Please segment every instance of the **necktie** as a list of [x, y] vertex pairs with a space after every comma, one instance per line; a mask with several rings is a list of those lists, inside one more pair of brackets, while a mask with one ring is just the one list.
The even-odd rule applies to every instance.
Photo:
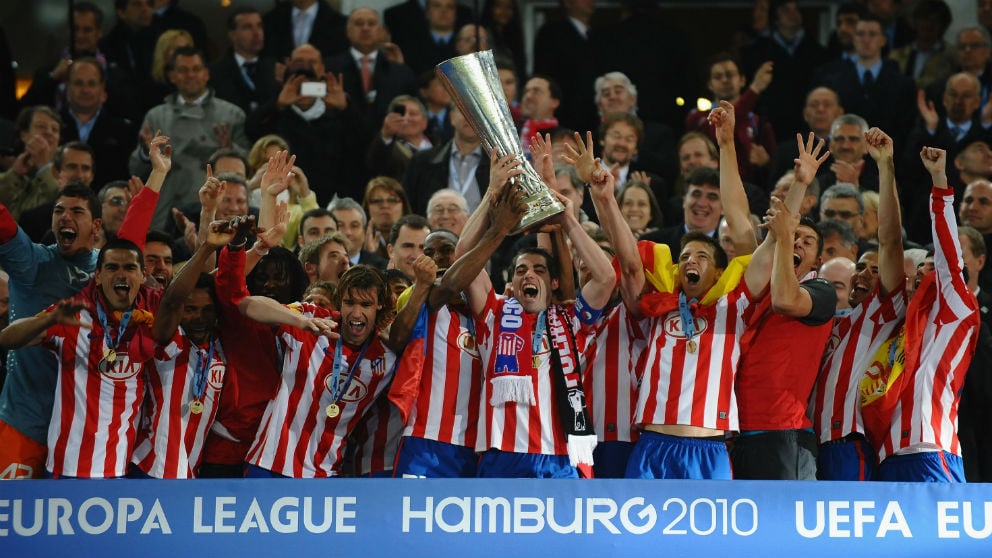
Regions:
[[248, 83], [253, 89], [255, 85], [255, 80], [257, 69], [257, 61], [252, 61], [250, 62], [246, 62], [241, 66], [245, 74], [248, 79]]
[[363, 55], [361, 59], [361, 74], [363, 89], [367, 93], [371, 90], [372, 84], [372, 80], [371, 61], [369, 55]]
[[866, 71], [863, 76], [862, 86], [864, 90], [869, 90], [874, 87], [875, 79], [873, 75], [870, 71]]
[[956, 143], [959, 139], [963, 129], [955, 125], [951, 125], [949, 128], [949, 132]]
[[299, 46], [307, 42], [309, 35], [309, 22], [308, 14], [300, 10], [296, 15], [294, 23], [294, 36], [295, 46]]

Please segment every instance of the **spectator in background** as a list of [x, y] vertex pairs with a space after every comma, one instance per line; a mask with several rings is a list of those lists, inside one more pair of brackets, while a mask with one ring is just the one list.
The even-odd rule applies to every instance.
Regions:
[[[561, 105], [558, 114], [564, 126], [578, 130], [594, 130], [596, 119], [593, 110], [593, 89], [597, 68], [595, 62], [599, 54], [589, 32], [595, 10], [595, 0], [563, 0], [560, 4], [562, 12], [560, 18], [545, 22], [537, 32], [534, 42], [533, 68], [535, 77], [540, 74], [548, 84], [555, 82], [557, 90], [553, 96]], [[555, 110], [546, 111], [547, 114], [534, 116], [532, 109], [528, 109], [528, 91], [534, 78], [524, 87], [524, 98], [521, 103], [525, 118], [550, 118]], [[563, 98], [561, 91], [568, 91], [567, 97]], [[518, 70], [525, 71], [526, 66], [519, 66]]]
[[841, 256], [826, 260], [819, 268], [818, 277], [830, 282], [834, 288], [837, 296], [837, 303], [835, 311], [835, 317], [840, 317], [849, 314], [851, 309], [849, 297], [851, 290], [851, 284], [855, 269], [856, 263], [848, 257]]
[[854, 38], [855, 28], [857, 23], [865, 12], [865, 8], [861, 2], [844, 2], [837, 7], [835, 27], [828, 40], [827, 49], [829, 60], [846, 60], [853, 61], [855, 57]]
[[127, 182], [122, 180], [107, 182], [97, 193], [102, 209], [102, 224], [104, 240], [116, 238], [125, 217], [132, 196]]
[[[990, 91], [992, 85], [992, 37], [986, 28], [978, 26], [962, 28], [957, 34], [955, 44], [955, 52], [956, 71], [971, 73], [979, 80], [981, 93], [981, 108], [985, 108], [988, 103]], [[926, 89], [926, 98], [934, 104], [941, 118], [946, 117], [945, 110], [941, 102], [948, 78], [933, 81]]]
[[367, 216], [361, 205], [352, 198], [344, 197], [334, 198], [328, 208], [335, 220], [337, 229], [345, 236], [348, 242], [348, 250], [349, 260], [352, 266], [362, 263], [381, 269], [385, 269], [388, 261], [365, 249], [366, 228], [368, 221]]
[[194, 42], [192, 37], [187, 31], [178, 29], [168, 29], [159, 35], [154, 47], [150, 78], [141, 83], [141, 88], [139, 92], [138, 107], [141, 113], [135, 116], [139, 118], [151, 108], [157, 105], [166, 97], [175, 92], [176, 88], [170, 77], [172, 60], [176, 49], [188, 47], [198, 47]]
[[[301, 248], [306, 244], [329, 234], [337, 232], [337, 225], [331, 212], [323, 208], [316, 208], [308, 211], [303, 214], [300, 220], [298, 230], [298, 234], [294, 240], [297, 248]], [[344, 246], [347, 246], [347, 239], [345, 239]]]
[[455, 51], [455, 55], [460, 56], [482, 51], [491, 50], [491, 46], [489, 36], [489, 31], [483, 26], [478, 25], [474, 23], [469, 23], [459, 28], [454, 38]]
[[110, 68], [121, 72], [123, 79], [132, 84], [142, 84], [151, 76], [153, 53], [155, 49], [156, 33], [151, 26], [154, 14], [152, 10], [151, 0], [115, 0], [114, 5], [117, 23], [99, 42], [99, 48], [106, 58]]
[[878, 166], [868, 155], [864, 137], [869, 128], [868, 121], [856, 114], [850, 113], [839, 116], [831, 125], [828, 145], [831, 158], [819, 169], [817, 178], [822, 186], [828, 187], [836, 183], [851, 183], [862, 190], [878, 190]]
[[11, 168], [0, 174], [0, 203], [6, 206], [15, 220], [19, 218], [22, 212], [54, 200], [57, 194], [59, 185], [51, 169], [53, 158], [58, 145], [62, 124], [60, 116], [49, 107], [39, 105], [23, 109], [18, 116], [17, 123], [20, 141], [24, 149], [18, 156]]
[[299, 259], [309, 280], [310, 284], [320, 281], [326, 281], [335, 284], [339, 282], [341, 276], [350, 266], [347, 253], [347, 241], [341, 233], [333, 232], [303, 245], [299, 255]]
[[[95, 165], [93, 149], [84, 142], [72, 141], [57, 147], [52, 162], [51, 173], [55, 180], [55, 192], [71, 183], [77, 183], [93, 188], [94, 171]], [[18, 222], [31, 239], [36, 242], [51, 242], [52, 239], [48, 223], [54, 204], [54, 198], [47, 200], [36, 191], [34, 195], [29, 192], [22, 192], [15, 203], [15, 207], [24, 204], [34, 206], [21, 209]]]
[[206, 27], [202, 19], [193, 13], [178, 6], [180, 0], [153, 0], [153, 7], [154, 13], [152, 23], [153, 29], [159, 32], [170, 29], [182, 29], [191, 35], [194, 44], [203, 50], [210, 57], [211, 51], [209, 45]]
[[404, 216], [395, 222], [391, 231], [387, 247], [389, 258], [389, 268], [401, 270], [407, 277], [415, 277], [414, 264], [415, 260], [424, 253], [424, 246], [426, 237], [431, 231], [427, 220], [419, 215], [411, 214]]
[[363, 200], [363, 209], [369, 217], [368, 229], [365, 238], [365, 250], [384, 258], [388, 258], [387, 243], [394, 225], [400, 218], [411, 213], [411, 206], [403, 187], [397, 180], [386, 176], [378, 176], [367, 183]]
[[426, 133], [433, 145], [439, 145], [450, 140], [453, 136], [454, 130], [449, 118], [449, 108], [452, 102], [451, 97], [434, 71], [428, 71], [421, 74], [419, 88], [419, 97], [426, 109], [425, 115], [428, 123]]
[[944, 0], [921, 0], [913, 6], [910, 23], [916, 34], [915, 40], [911, 43], [891, 50], [888, 56], [897, 63], [901, 72], [915, 81], [917, 89], [924, 89], [935, 81], [949, 75], [954, 57], [942, 39], [951, 23], [951, 14], [950, 9]]
[[644, 234], [660, 230], [663, 225], [663, 219], [657, 199], [649, 186], [639, 180], [633, 180], [626, 184], [617, 195], [617, 201], [620, 211], [636, 239]]
[[239, 106], [247, 115], [279, 94], [280, 87], [276, 80], [276, 60], [269, 56], [261, 56], [265, 40], [264, 29], [260, 12], [255, 8], [242, 6], [232, 11], [227, 21], [227, 36], [230, 47], [223, 57], [211, 66], [212, 83], [217, 96]]
[[[844, 114], [844, 109], [840, 104], [839, 98], [834, 91], [826, 87], [816, 87], [807, 94], [802, 116], [808, 128], [802, 131], [803, 135], [812, 131], [816, 137], [829, 141], [831, 136], [831, 127], [836, 119]], [[774, 185], [780, 178], [794, 167], [794, 160], [798, 155], [796, 143], [791, 141], [785, 141], [777, 144], [770, 166], [769, 177], [769, 185]]]
[[817, 223], [817, 229], [823, 241], [823, 259], [845, 258], [853, 262], [858, 262], [859, 251], [858, 240], [853, 228], [849, 223], [839, 219], [826, 219]]
[[526, 68], [526, 51], [524, 45], [524, 34], [520, 8], [517, 0], [485, 0], [480, 17], [480, 23], [491, 32], [491, 44], [497, 49], [509, 55], [517, 68]]
[[448, 230], [460, 236], [469, 216], [469, 210], [465, 197], [455, 190], [448, 188], [444, 188], [433, 193], [430, 198], [427, 205], [427, 218], [431, 230]]
[[958, 177], [953, 181], [956, 189], [961, 185], [966, 185], [980, 179], [992, 180], [992, 149], [985, 141], [975, 141], [960, 151], [954, 159], [954, 169]]
[[[426, 24], [425, 28], [417, 27], [406, 33], [393, 36], [393, 40], [402, 50], [406, 63], [416, 75], [431, 69], [437, 64], [455, 55], [455, 34], [457, 30], [456, 0], [426, 0], [424, 4]], [[391, 31], [397, 28], [391, 25]]]
[[306, 44], [310, 44], [319, 51], [329, 56], [334, 56], [346, 50], [348, 45], [346, 38], [346, 18], [324, 0], [292, 0], [288, 2], [278, 2], [263, 18], [266, 39], [262, 54], [280, 61], [289, 57], [294, 49]]
[[377, 138], [370, 141], [365, 160], [368, 171], [375, 175], [384, 175], [401, 181], [414, 154], [430, 149], [433, 145], [426, 133], [428, 125], [425, 105], [414, 96], [402, 95], [393, 99], [389, 106], [390, 110], [384, 118]]

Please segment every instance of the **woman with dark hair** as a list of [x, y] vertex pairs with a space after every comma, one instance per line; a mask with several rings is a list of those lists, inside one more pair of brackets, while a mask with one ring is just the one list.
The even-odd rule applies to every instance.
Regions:
[[662, 213], [658, 202], [650, 187], [644, 182], [635, 180], [627, 183], [617, 195], [617, 200], [624, 218], [635, 237], [659, 229], [663, 226]]
[[403, 216], [412, 213], [410, 202], [404, 188], [400, 182], [390, 177], [384, 176], [377, 176], [369, 181], [366, 186], [362, 205], [368, 217], [365, 246], [366, 250], [388, 259], [386, 248], [387, 243], [393, 224]]
[[517, 0], [486, 0], [482, 10], [481, 19], [481, 24], [492, 32], [491, 43], [495, 52], [501, 51], [510, 55], [518, 71], [523, 72], [527, 70], [525, 46], [520, 7]]

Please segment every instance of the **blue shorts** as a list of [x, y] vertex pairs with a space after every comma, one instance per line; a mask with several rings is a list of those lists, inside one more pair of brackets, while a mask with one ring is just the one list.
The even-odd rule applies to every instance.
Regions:
[[597, 445], [593, 453], [594, 461], [593, 469], [595, 478], [624, 478], [628, 461], [634, 447], [634, 442], [611, 441], [607, 442], [600, 441]]
[[961, 457], [946, 451], [930, 451], [925, 452], [895, 455], [890, 456], [883, 460], [878, 469], [877, 480], [891, 482], [926, 482], [949, 483], [964, 483], [965, 479], [963, 461]]
[[477, 477], [482, 478], [579, 478], [578, 470], [571, 466], [567, 455], [551, 455], [505, 452], [491, 448], [480, 456], [478, 464]]
[[267, 479], [276, 478], [290, 478], [285, 476], [252, 464], [247, 464], [244, 478], [263, 478]]
[[394, 471], [394, 476], [398, 478], [475, 478], [477, 469], [478, 457], [473, 448], [446, 443], [417, 437], [406, 436], [402, 438]]
[[645, 430], [635, 445], [627, 466], [625, 477], [641, 479], [704, 479], [729, 480], [733, 478], [731, 462], [725, 442], [714, 440], [667, 435]]
[[862, 481], [874, 480], [877, 475], [878, 461], [876, 451], [861, 434], [852, 434], [842, 439], [820, 444], [817, 460], [817, 480]]

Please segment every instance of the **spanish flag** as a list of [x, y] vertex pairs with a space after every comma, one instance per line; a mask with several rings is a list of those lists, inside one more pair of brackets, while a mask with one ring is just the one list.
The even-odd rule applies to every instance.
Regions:
[[421, 307], [410, 338], [402, 353], [387, 397], [399, 410], [403, 423], [406, 424], [419, 394], [423, 368], [426, 360], [426, 351], [428, 328], [428, 311], [426, 301]]
[[[678, 309], [677, 287], [679, 279], [677, 263], [673, 261], [671, 251], [668, 245], [639, 240], [638, 248], [644, 268], [645, 278], [653, 287], [655, 291], [643, 294], [640, 300], [640, 311], [647, 316], [661, 316]], [[738, 286], [750, 261], [750, 254], [733, 259], [713, 286], [706, 293], [700, 302], [701, 305], [711, 305]]]

